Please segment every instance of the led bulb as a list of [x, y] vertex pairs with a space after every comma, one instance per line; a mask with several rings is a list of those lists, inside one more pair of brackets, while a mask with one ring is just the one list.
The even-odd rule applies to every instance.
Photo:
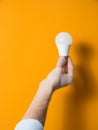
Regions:
[[59, 55], [60, 56], [68, 56], [68, 54], [70, 47], [72, 43], [72, 38], [70, 34], [66, 32], [61, 32], [58, 34], [57, 35], [55, 39], [56, 45], [58, 49]]

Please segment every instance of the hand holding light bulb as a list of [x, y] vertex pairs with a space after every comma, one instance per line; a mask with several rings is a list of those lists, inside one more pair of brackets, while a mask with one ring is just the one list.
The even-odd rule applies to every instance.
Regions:
[[[51, 87], [52, 85], [53, 90], [55, 90], [64, 86], [71, 84], [73, 80], [73, 65], [71, 60], [69, 56], [68, 58], [68, 54], [70, 47], [72, 43], [72, 39], [70, 34], [64, 32], [60, 32], [62, 33], [59, 33], [56, 37], [55, 41], [58, 49], [59, 55], [60, 56], [57, 63], [56, 67], [49, 73], [45, 80], [42, 81], [41, 84], [50, 84]], [[66, 72], [67, 69], [67, 74]]]
[[57, 35], [55, 39], [55, 42], [58, 49], [59, 55], [60, 57], [62, 57], [60, 56], [65, 57], [66, 63], [66, 64], [63, 65], [62, 69], [64, 73], [67, 73], [68, 69], [67, 71], [67, 64], [69, 50], [72, 43], [72, 38], [70, 34], [66, 32], [61, 32], [58, 34]]

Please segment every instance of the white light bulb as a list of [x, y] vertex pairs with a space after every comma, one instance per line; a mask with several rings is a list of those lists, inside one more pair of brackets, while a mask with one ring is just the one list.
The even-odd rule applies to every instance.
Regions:
[[58, 49], [59, 55], [60, 56], [68, 56], [68, 54], [70, 47], [72, 43], [72, 38], [70, 34], [66, 32], [61, 32], [58, 34], [57, 35], [55, 39], [56, 45]]

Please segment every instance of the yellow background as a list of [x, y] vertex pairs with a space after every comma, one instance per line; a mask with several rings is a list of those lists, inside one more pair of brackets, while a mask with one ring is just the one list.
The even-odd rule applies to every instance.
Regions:
[[57, 49], [55, 45], [54, 39], [57, 33], [62, 31], [66, 31], [70, 33], [73, 37], [73, 44], [70, 51], [70, 55], [73, 61], [75, 69], [75, 79], [73, 85], [62, 89], [55, 92], [50, 103], [45, 128], [45, 130], [98, 130], [98, 66], [98, 0], [37, 0], [0, 0], [0, 130], [13, 130], [16, 123], [21, 119], [28, 107], [34, 96], [40, 82], [56, 64], [58, 58], [58, 54]]

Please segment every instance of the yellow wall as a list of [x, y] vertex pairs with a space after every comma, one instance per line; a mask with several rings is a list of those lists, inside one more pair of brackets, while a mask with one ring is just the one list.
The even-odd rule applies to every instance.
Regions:
[[98, 4], [98, 0], [37, 0], [0, 0], [0, 130], [13, 130], [15, 125], [22, 117], [29, 105], [34, 95], [37, 90], [39, 83], [55, 65], [58, 57], [58, 53], [55, 45], [54, 40], [56, 34], [61, 31], [66, 31], [71, 33], [73, 37], [73, 44], [70, 51], [70, 55], [72, 58], [75, 68], [75, 79], [74, 83], [70, 87], [59, 90], [53, 95], [52, 100], [50, 104], [46, 123], [45, 130], [98, 130], [98, 66]]

